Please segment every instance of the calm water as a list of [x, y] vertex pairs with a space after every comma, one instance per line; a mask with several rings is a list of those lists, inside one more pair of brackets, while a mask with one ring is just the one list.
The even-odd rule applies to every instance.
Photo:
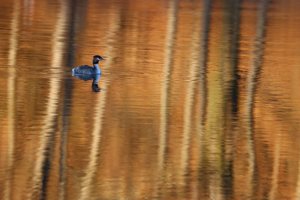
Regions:
[[[286, 200], [300, 199], [300, 12], [300, 0], [220, 0], [216, 1], [202, 0], [157, 0], [149, 1], [127, 0], [92, 0], [88, 1], [74, 0], [0, 0], [0, 200], [48, 199], [89, 200]], [[102, 89], [100, 93], [92, 92], [91, 81], [84, 81], [71, 76], [71, 66], [90, 64], [93, 54], [103, 55], [107, 59], [100, 65], [103, 71], [99, 84]]]

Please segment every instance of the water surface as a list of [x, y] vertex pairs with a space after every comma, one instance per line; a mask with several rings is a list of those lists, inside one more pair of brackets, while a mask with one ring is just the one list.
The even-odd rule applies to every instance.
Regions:
[[[247, 0], [211, 1], [207, 0], [121, 1], [70, 1], [0, 0], [0, 199], [9, 200], [53, 199], [138, 200], [142, 199], [181, 200], [205, 199], [209, 200], [256, 199], [267, 200], [300, 199], [300, 155], [299, 151], [300, 133], [300, 28], [300, 2], [296, 0]], [[99, 93], [92, 92], [91, 81], [79, 80], [71, 75], [72, 66], [91, 64], [94, 54], [103, 55], [107, 59], [100, 64], [103, 72], [99, 85], [103, 90]]]

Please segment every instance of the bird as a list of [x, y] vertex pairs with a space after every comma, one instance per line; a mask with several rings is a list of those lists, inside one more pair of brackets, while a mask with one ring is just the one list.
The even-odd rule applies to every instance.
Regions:
[[98, 63], [103, 60], [105, 59], [99, 55], [94, 55], [93, 58], [93, 66], [85, 65], [80, 66], [76, 67], [75, 66], [72, 70], [72, 73], [73, 75], [78, 74], [100, 74], [101, 76], [101, 68], [100, 70], [99, 65]]
[[[95, 92], [99, 92], [100, 90], [100, 88], [98, 86], [98, 82], [102, 73], [98, 63], [104, 59], [102, 56], [98, 55], [94, 55], [93, 58], [93, 66], [85, 65], [80, 66], [72, 68], [72, 75], [81, 79], [85, 79], [79, 77], [83, 77], [87, 76], [92, 78], [90, 79], [93, 79], [92, 86], [92, 90]], [[93, 77], [96, 76], [97, 78]]]

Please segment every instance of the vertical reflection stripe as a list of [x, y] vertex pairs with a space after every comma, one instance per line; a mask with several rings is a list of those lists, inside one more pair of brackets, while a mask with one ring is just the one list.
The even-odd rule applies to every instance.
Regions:
[[10, 199], [11, 187], [11, 171], [13, 164], [14, 144], [15, 136], [14, 138], [15, 132], [15, 95], [16, 63], [16, 59], [18, 44], [19, 23], [20, 7], [20, 0], [15, 0], [13, 3], [14, 7], [13, 8], [11, 24], [10, 42], [8, 62], [8, 97], [7, 101], [8, 109], [7, 108], [8, 116], [8, 133], [7, 131], [8, 137], [8, 153], [7, 158], [8, 156], [8, 161], [7, 165], [8, 171], [4, 189], [4, 199]]
[[160, 119], [159, 143], [158, 152], [158, 170], [157, 172], [158, 176], [158, 180], [155, 187], [155, 196], [159, 192], [158, 190], [161, 184], [161, 175], [163, 174], [162, 169], [163, 171], [165, 161], [166, 141], [167, 137], [168, 109], [168, 100], [170, 80], [171, 71], [173, 59], [174, 50], [174, 45], [176, 33], [177, 23], [178, 0], [173, 0], [175, 1], [170, 1], [169, 5], [168, 14], [167, 28], [165, 49], [166, 49], [165, 53], [165, 57], [163, 70], [163, 74], [161, 86]]
[[50, 82], [49, 91], [46, 114], [43, 125], [40, 137], [39, 146], [37, 150], [36, 157], [36, 162], [34, 167], [33, 178], [33, 186], [32, 190], [28, 193], [28, 199], [32, 199], [34, 194], [39, 192], [41, 186], [42, 168], [45, 161], [45, 154], [50, 141], [51, 136], [54, 132], [53, 127], [57, 116], [57, 112], [59, 97], [60, 82], [62, 61], [62, 55], [63, 47], [64, 43], [62, 39], [64, 36], [68, 13], [68, 7], [65, 2], [61, 2], [60, 10], [57, 17], [57, 21], [53, 35], [53, 39], [52, 54], [53, 56], [50, 68]]
[[254, 117], [254, 112], [255, 96], [257, 84], [257, 80], [262, 67], [263, 51], [264, 45], [263, 43], [265, 36], [266, 14], [267, 10], [268, 0], [261, 0], [259, 5], [258, 12], [257, 26], [255, 40], [255, 44], [254, 48], [252, 64], [251, 63], [249, 74], [247, 86], [246, 107], [246, 122], [247, 146], [249, 159], [248, 163], [249, 165], [247, 170], [245, 173], [246, 181], [248, 182], [247, 185], [251, 186], [249, 189], [249, 193], [253, 196], [254, 188], [250, 185], [252, 185], [254, 177], [255, 160], [254, 147]]
[[194, 17], [195, 23], [193, 24], [194, 28], [193, 31], [191, 49], [190, 66], [188, 78], [187, 90], [185, 100], [184, 111], [183, 116], [184, 114], [183, 129], [183, 135], [181, 151], [181, 176], [184, 176], [186, 173], [189, 157], [189, 153], [191, 132], [191, 128], [193, 120], [193, 109], [195, 102], [195, 88], [197, 83], [197, 79], [199, 70], [199, 65], [200, 65], [199, 61], [200, 39], [200, 29], [201, 23], [199, 23], [201, 19], [201, 12], [198, 12]]
[[175, 1], [170, 1], [170, 5], [169, 9], [168, 18], [167, 30], [166, 39], [166, 54], [164, 63], [163, 74], [163, 78], [161, 94], [160, 120], [159, 144], [158, 155], [158, 165], [160, 170], [163, 169], [166, 144], [167, 130], [168, 107], [168, 95], [171, 69], [172, 67], [173, 53], [173, 49], [176, 32], [177, 20], [178, 4], [178, 0], [173, 0]]
[[[89, 160], [88, 165], [85, 171], [86, 176], [83, 177], [82, 186], [79, 199], [82, 200], [86, 200], [90, 199], [91, 189], [94, 184], [92, 182], [97, 170], [98, 164], [99, 149], [100, 145], [101, 136], [103, 121], [103, 115], [105, 110], [106, 98], [107, 91], [97, 93], [97, 101], [96, 105], [101, 105], [96, 107], [94, 118], [94, 128], [92, 134], [92, 143], [90, 151]], [[106, 40], [108, 44], [112, 44], [116, 39], [117, 34], [120, 26], [120, 16], [112, 17], [112, 23], [108, 23], [112, 25], [108, 31]], [[109, 69], [112, 61], [114, 57], [113, 47], [114, 46], [110, 45], [106, 53], [109, 58], [106, 63], [107, 68]], [[102, 87], [106, 89], [109, 83], [109, 78], [105, 78], [102, 82]]]

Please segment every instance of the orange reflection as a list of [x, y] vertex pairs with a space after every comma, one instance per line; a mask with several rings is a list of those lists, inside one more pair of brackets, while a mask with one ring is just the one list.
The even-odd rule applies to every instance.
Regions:
[[[6, 188], [0, 192], [0, 199], [173, 199], [296, 199], [300, 197], [299, 144], [300, 92], [298, 88], [300, 79], [299, 59], [298, 55], [300, 32], [296, 27], [300, 19], [298, 12], [300, 5], [296, 0], [289, 0], [284, 3], [277, 1], [210, 1], [206, 0], [184, 1], [90, 1], [56, 2], [36, 1], [28, 8], [30, 1], [2, 1], [0, 5], [9, 8], [1, 13], [8, 19], [0, 23], [0, 38], [3, 43], [0, 47], [0, 70], [7, 74], [0, 74], [0, 83], [8, 86], [0, 91], [0, 138], [0, 184]], [[90, 83], [72, 78], [70, 74], [71, 65], [89, 64], [91, 57], [95, 54], [102, 54], [108, 59], [102, 64], [103, 74], [99, 83], [103, 91], [97, 94], [91, 92]]]

